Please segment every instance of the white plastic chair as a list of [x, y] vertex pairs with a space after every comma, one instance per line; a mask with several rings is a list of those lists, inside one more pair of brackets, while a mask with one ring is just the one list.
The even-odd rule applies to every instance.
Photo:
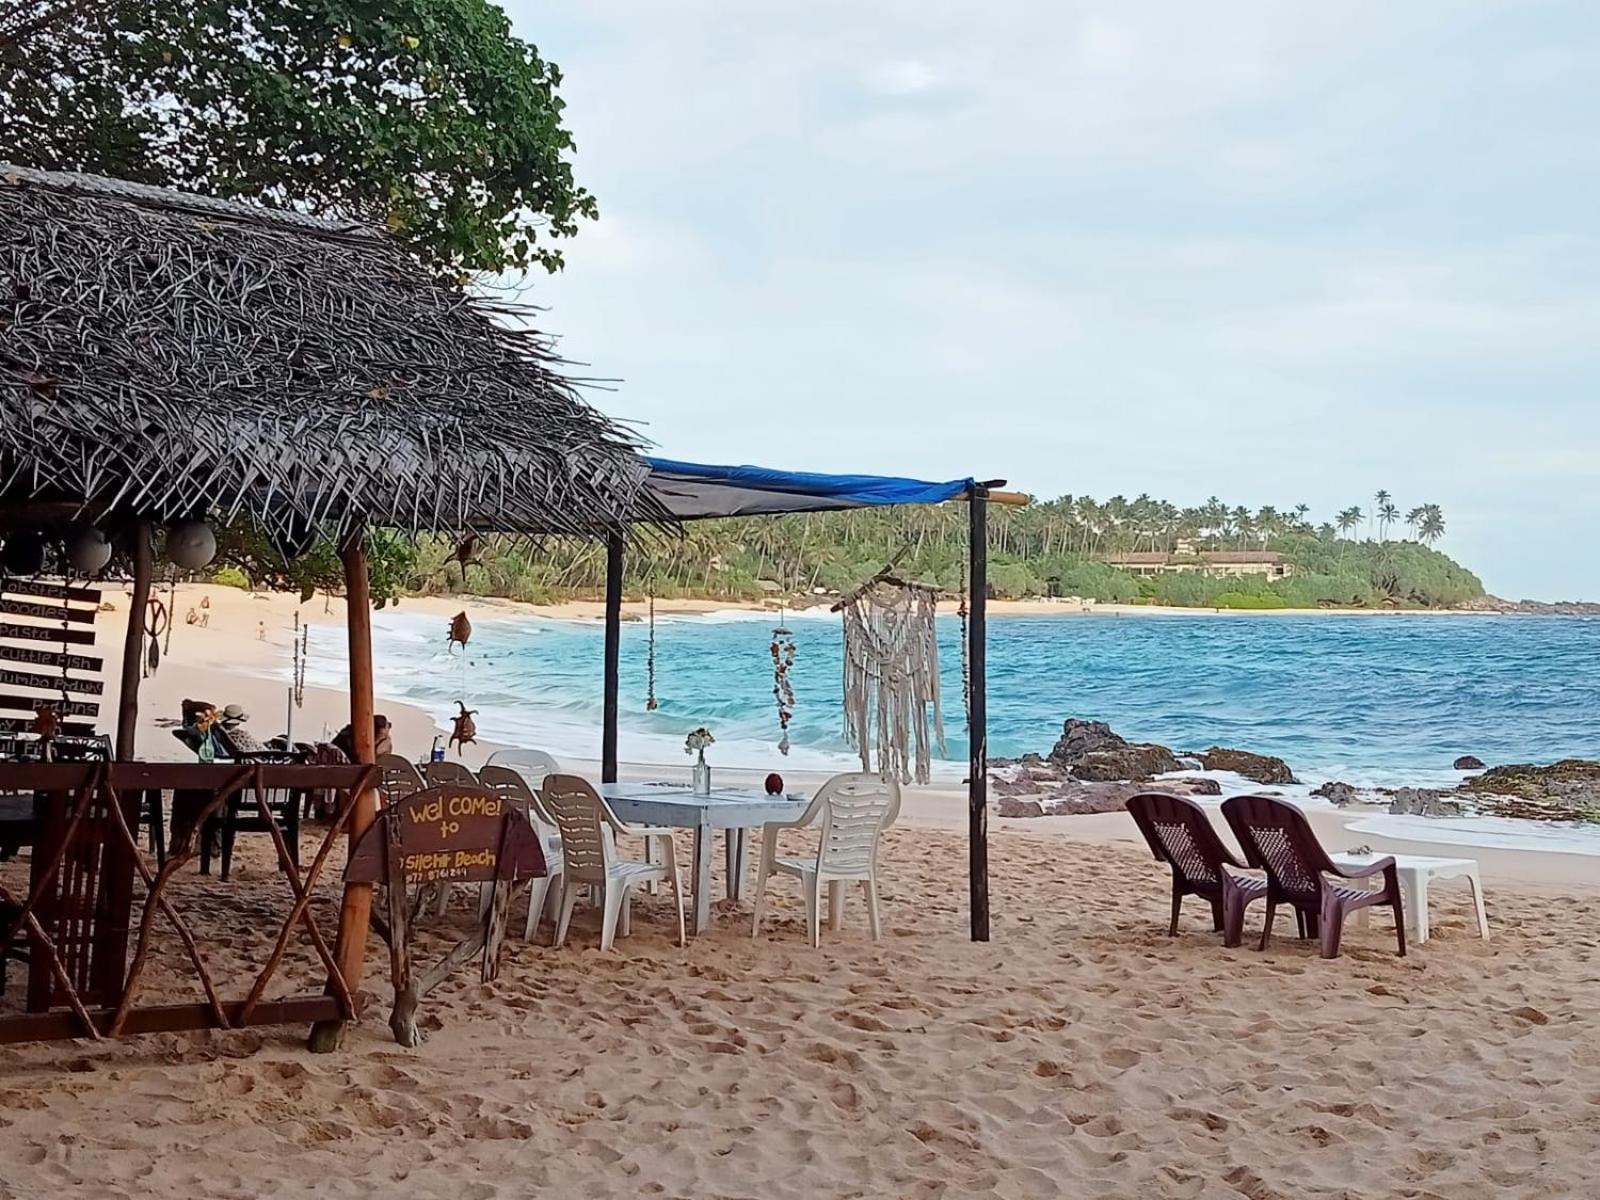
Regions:
[[506, 748], [492, 753], [486, 761], [486, 765], [509, 767], [517, 771], [532, 788], [538, 789], [547, 775], [560, 772], [562, 768], [555, 757], [543, 751], [517, 748]]
[[[761, 860], [756, 884], [752, 936], [758, 938], [764, 913], [766, 884], [772, 873], [791, 875], [800, 880], [805, 899], [808, 937], [813, 948], [820, 944], [820, 903], [822, 886], [827, 883], [830, 893], [830, 926], [837, 931], [842, 919], [843, 884], [860, 881], [866, 899], [871, 937], [877, 941], [881, 935], [876, 873], [876, 853], [881, 832], [896, 818], [900, 807], [900, 784], [871, 773], [847, 773], [830, 778], [819, 790], [803, 815], [791, 822], [771, 822], [764, 826]], [[780, 830], [822, 826], [816, 858], [779, 858], [776, 843]]]
[[531, 940], [536, 932], [549, 896], [559, 896], [559, 889], [552, 890], [552, 886], [563, 876], [564, 864], [561, 839], [556, 824], [543, 807], [536, 788], [543, 783], [545, 776], [540, 776], [538, 785], [534, 785], [518, 770], [509, 766], [488, 764], [479, 770], [478, 778], [482, 785], [506, 797], [525, 813], [540, 839], [547, 868], [546, 877], [530, 880], [529, 903], [524, 934], [525, 940]]
[[420, 770], [421, 777], [428, 788], [459, 784], [477, 785], [478, 781], [469, 768], [462, 763], [440, 760], [424, 763]]
[[403, 756], [391, 753], [379, 756], [375, 761], [380, 773], [380, 788], [386, 806], [394, 804], [426, 786], [416, 766]]
[[[563, 869], [559, 920], [553, 946], [563, 945], [580, 886], [591, 885], [600, 889], [603, 908], [601, 950], [609, 950], [619, 929], [626, 936], [630, 927], [630, 892], [636, 886], [659, 880], [671, 883], [678, 919], [678, 945], [685, 944], [685, 912], [682, 886], [670, 831], [633, 827], [621, 822], [590, 783], [581, 777], [557, 773], [546, 777], [542, 793], [544, 807], [559, 828], [562, 845]], [[659, 863], [620, 858], [616, 846], [616, 835], [660, 840], [663, 860]]]

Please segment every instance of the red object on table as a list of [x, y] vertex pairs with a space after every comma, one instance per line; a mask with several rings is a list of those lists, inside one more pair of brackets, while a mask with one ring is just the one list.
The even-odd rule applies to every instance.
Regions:
[[765, 789], [767, 794], [772, 795], [778, 795], [783, 793], [784, 787], [784, 782], [782, 776], [775, 772], [770, 774], [766, 777], [765, 784]]

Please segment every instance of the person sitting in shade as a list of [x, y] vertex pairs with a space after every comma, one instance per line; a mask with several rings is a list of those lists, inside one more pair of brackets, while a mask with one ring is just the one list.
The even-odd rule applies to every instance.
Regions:
[[[384, 714], [375, 714], [374, 719], [375, 741], [375, 757], [393, 753], [392, 725]], [[334, 737], [331, 744], [339, 748], [350, 762], [357, 761], [355, 752], [352, 725], [346, 724]]]
[[220, 723], [227, 738], [234, 748], [243, 753], [260, 752], [267, 748], [245, 727], [250, 715], [239, 704], [228, 704], [222, 711]]

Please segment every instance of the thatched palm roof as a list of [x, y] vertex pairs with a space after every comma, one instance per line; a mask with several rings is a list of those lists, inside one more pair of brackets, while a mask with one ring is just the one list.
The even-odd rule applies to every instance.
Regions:
[[538, 334], [495, 324], [492, 305], [432, 281], [392, 239], [365, 228], [94, 177], [0, 166], [0, 496], [7, 501], [84, 501], [88, 517], [115, 510], [162, 520], [249, 511], [275, 533], [298, 539], [313, 525], [343, 529], [355, 518], [407, 530], [593, 533], [622, 526], [634, 509], [645, 470], [629, 438], [583, 402], [555, 371], [548, 344]]

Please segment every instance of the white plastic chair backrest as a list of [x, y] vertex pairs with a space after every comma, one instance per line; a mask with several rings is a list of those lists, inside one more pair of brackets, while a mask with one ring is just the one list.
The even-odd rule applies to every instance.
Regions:
[[376, 763], [380, 771], [380, 788], [385, 796], [386, 802], [391, 805], [424, 788], [423, 780], [415, 765], [397, 753], [378, 756]]
[[486, 765], [478, 772], [478, 780], [485, 787], [506, 797], [526, 813], [536, 830], [544, 837], [553, 837], [558, 831], [552, 820], [548, 818], [536, 793], [520, 772], [508, 766]]
[[479, 781], [466, 766], [458, 762], [440, 761], [429, 761], [422, 766], [421, 773], [425, 783], [430, 788], [435, 787], [460, 784], [477, 785]]
[[613, 841], [608, 832], [607, 811], [602, 798], [588, 781], [578, 776], [556, 773], [546, 777], [542, 793], [545, 809], [559, 829], [565, 871], [569, 879], [605, 880], [608, 866], [616, 859]]
[[819, 872], [862, 876], [873, 870], [880, 832], [899, 810], [899, 784], [893, 780], [885, 780], [875, 773], [847, 773], [830, 778], [818, 792], [816, 801], [822, 805], [822, 834], [818, 852], [817, 868]]
[[562, 769], [557, 759], [544, 751], [518, 748], [508, 748], [493, 752], [486, 761], [487, 765], [508, 767], [517, 771], [536, 792], [542, 785], [544, 777], [553, 773], [559, 773]]

